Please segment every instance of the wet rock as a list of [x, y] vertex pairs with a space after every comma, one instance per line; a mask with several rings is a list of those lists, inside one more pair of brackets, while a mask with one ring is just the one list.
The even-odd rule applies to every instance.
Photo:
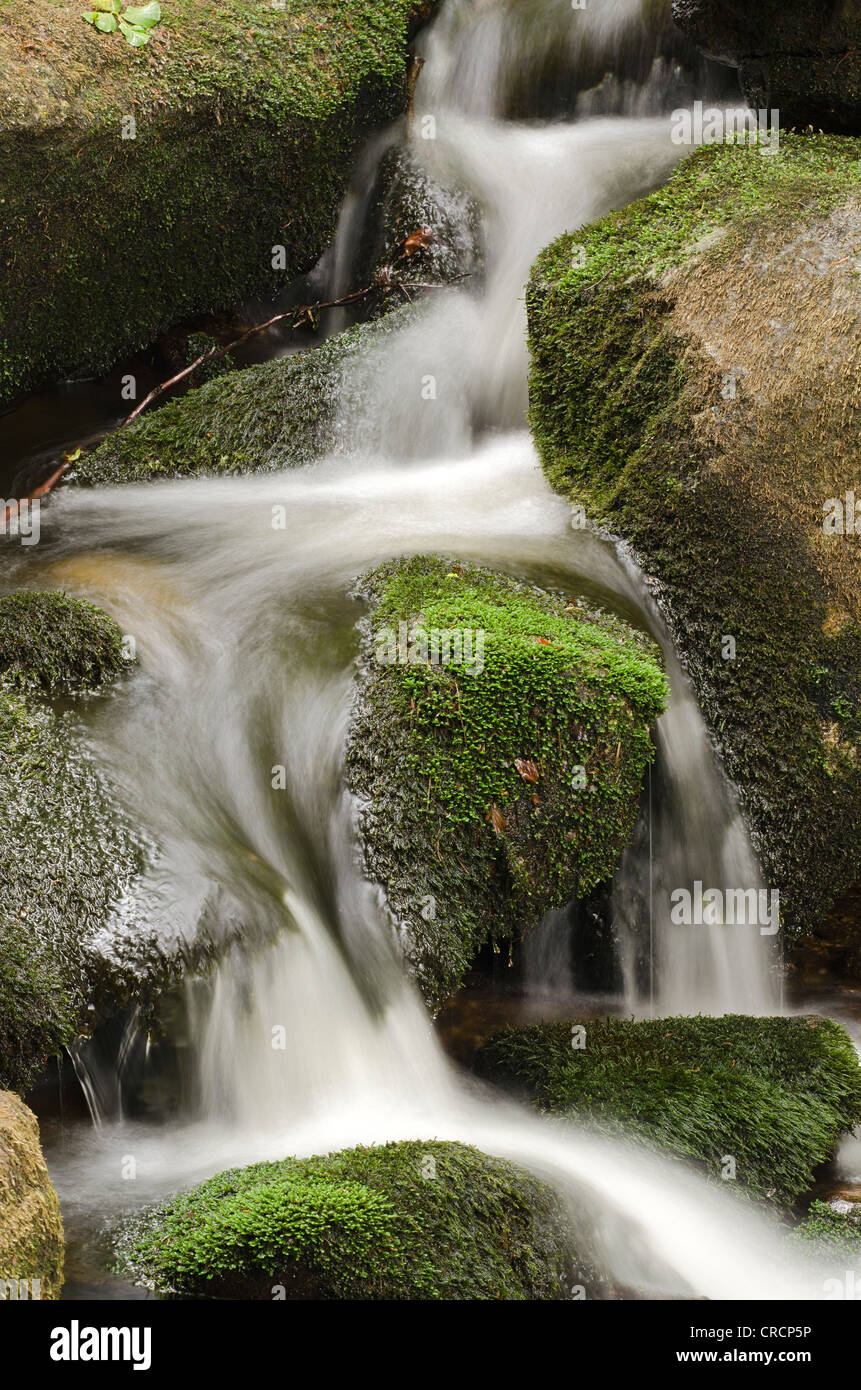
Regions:
[[816, 987], [830, 984], [861, 985], [861, 884], [856, 883], [832, 908], [811, 932], [806, 932], [794, 943], [788, 964], [794, 976], [806, 987]]
[[[353, 287], [358, 289], [378, 278], [399, 277], [438, 284], [466, 275], [471, 281], [470, 288], [478, 286], [484, 262], [481, 211], [473, 197], [454, 183], [443, 183], [426, 168], [409, 147], [394, 146], [382, 157], [368, 202], [365, 225], [358, 244], [351, 275]], [[401, 292], [382, 292], [372, 303], [368, 316], [377, 317], [388, 309]], [[415, 251], [405, 245], [416, 232], [423, 234]]]
[[58, 1299], [62, 1282], [64, 1243], [59, 1201], [50, 1181], [40, 1145], [38, 1123], [35, 1116], [15, 1094], [0, 1091], [0, 1299]]
[[663, 706], [666, 685], [652, 641], [600, 610], [447, 559], [419, 557], [386, 564], [360, 582], [375, 608], [365, 638], [360, 684], [348, 743], [347, 776], [361, 803], [360, 828], [368, 877], [381, 886], [424, 998], [435, 1011], [458, 986], [480, 947], [488, 941], [504, 951], [546, 915], [610, 877], [633, 829], [642, 779], [653, 754], [649, 727]]
[[127, 670], [130, 663], [124, 653], [123, 637], [116, 625], [105, 613], [86, 601], [51, 592], [20, 591], [0, 597], [0, 678], [7, 689], [54, 694], [78, 693], [111, 684]]
[[705, 54], [737, 69], [745, 98], [752, 108], [779, 108], [781, 126], [850, 133], [861, 133], [861, 3], [857, 0], [832, 0], [824, 5], [817, 0], [761, 0], [752, 4], [745, 0], [673, 0], [673, 17], [679, 26]]
[[334, 336], [317, 347], [225, 374], [112, 434], [76, 464], [76, 480], [87, 485], [133, 482], [168, 476], [192, 476], [273, 471], [309, 463], [326, 454], [348, 451], [357, 445], [373, 374], [373, 353], [384, 350], [418, 308], [406, 305], [372, 324], [358, 325]]
[[774, 148], [716, 145], [697, 152], [654, 195], [556, 242], [538, 260], [527, 296], [531, 343], [530, 420], [549, 481], [632, 546], [663, 607], [728, 771], [738, 787], [770, 888], [778, 890], [786, 941], [811, 931], [861, 874], [861, 721], [861, 562], [855, 504], [858, 470], [861, 219], [861, 171], [858, 142], [838, 136], [788, 135]]
[[[117, 796], [93, 762], [76, 709], [66, 701], [49, 705], [40, 696], [91, 692], [114, 681], [128, 665], [122, 653], [122, 635], [106, 614], [83, 601], [59, 595], [29, 592], [0, 599], [0, 919], [0, 1085], [23, 1091], [36, 1079], [49, 1055], [55, 1054], [131, 990], [143, 988], [136, 962], [108, 964], [97, 942], [116, 905], [143, 871], [151, 849], [118, 804]], [[150, 962], [151, 981], [166, 971], [165, 961]]]

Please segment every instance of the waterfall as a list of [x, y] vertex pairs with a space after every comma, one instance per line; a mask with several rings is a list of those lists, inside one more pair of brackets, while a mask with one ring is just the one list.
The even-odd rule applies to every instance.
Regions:
[[[667, 6], [620, 0], [575, 11], [569, 3], [450, 0], [426, 39], [410, 147], [437, 177], [469, 188], [486, 215], [488, 266], [481, 287], [464, 284], [416, 307], [399, 333], [345, 372], [342, 405], [351, 451], [284, 474], [161, 483], [59, 495], [51, 508], [52, 545], [42, 580], [86, 592], [135, 634], [146, 683], [97, 714], [92, 741], [125, 798], [163, 848], [158, 891], [181, 905], [176, 920], [195, 926], [188, 904], [206, 902], [207, 927], [222, 955], [212, 980], [189, 983], [189, 1019], [198, 1083], [195, 1110], [169, 1129], [104, 1124], [87, 1149], [57, 1156], [55, 1182], [80, 1203], [127, 1204], [117, 1158], [134, 1142], [141, 1201], [233, 1164], [406, 1137], [458, 1138], [529, 1166], [596, 1210], [604, 1265], [617, 1281], [663, 1292], [710, 1297], [792, 1297], [819, 1287], [818, 1278], [795, 1267], [765, 1219], [672, 1165], [541, 1120], [465, 1085], [444, 1057], [402, 962], [379, 893], [362, 875], [341, 762], [353, 688], [358, 607], [348, 595], [357, 573], [393, 555], [437, 550], [596, 597], [640, 618], [665, 648], [673, 698], [657, 729], [665, 794], [619, 873], [615, 895], [630, 1005], [640, 1011], [766, 1011], [774, 1007], [771, 943], [736, 928], [674, 928], [657, 900], [690, 880], [759, 886], [759, 872], [732, 794], [712, 754], [701, 717], [642, 576], [604, 537], [571, 528], [569, 507], [547, 487], [525, 427], [526, 365], [523, 288], [533, 256], [554, 236], [627, 202], [667, 177], [678, 156], [660, 112], [687, 80], [681, 58], [663, 39]], [[515, 82], [524, 31], [532, 44], [527, 72], [544, 72], [564, 25], [571, 26], [562, 57], [576, 96], [568, 120], [527, 120], [528, 84]], [[334, 274], [347, 275], [364, 205], [358, 188], [344, 212]], [[577, 63], [589, 52], [589, 76], [610, 74], [601, 101], [581, 102]], [[274, 532], [269, 521], [275, 504], [286, 506], [290, 529]], [[428, 373], [438, 380], [437, 400], [424, 401], [418, 385]], [[421, 113], [435, 115], [435, 139], [423, 139]], [[651, 943], [651, 979], [643, 981], [643, 939]], [[626, 60], [603, 70], [600, 56], [612, 50]], [[638, 107], [630, 83], [647, 68]], [[376, 154], [362, 164], [363, 179], [372, 178]]]

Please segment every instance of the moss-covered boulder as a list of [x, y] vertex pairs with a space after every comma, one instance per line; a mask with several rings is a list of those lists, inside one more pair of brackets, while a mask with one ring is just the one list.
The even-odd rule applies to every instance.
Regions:
[[40, 1145], [38, 1121], [17, 1095], [0, 1091], [0, 1298], [41, 1299], [58, 1299], [62, 1282], [64, 1243], [59, 1201], [50, 1181]]
[[96, 936], [147, 860], [146, 847], [91, 758], [74, 708], [45, 704], [33, 692], [68, 693], [113, 681], [124, 666], [121, 635], [109, 618], [88, 603], [52, 594], [27, 593], [0, 599], [0, 1086], [24, 1091], [36, 1079], [47, 1058], [92, 1023], [112, 990], [128, 987], [107, 965], [96, 943]]
[[861, 1067], [849, 1035], [835, 1022], [817, 1017], [767, 1018], [728, 1015], [720, 1018], [684, 1017], [635, 1022], [613, 1018], [561, 1023], [501, 1031], [482, 1046], [473, 1063], [479, 1074], [528, 1099], [548, 1113], [574, 1116], [609, 1134], [631, 1134], [672, 1155], [698, 1162], [714, 1180], [731, 1180], [758, 1195], [789, 1204], [812, 1187], [814, 1170], [834, 1156], [841, 1136], [861, 1120]]
[[129, 667], [123, 646], [123, 637], [114, 621], [95, 606], [83, 600], [52, 592], [21, 591], [0, 597], [0, 683], [18, 690], [32, 690], [56, 694], [91, 689], [112, 683]]
[[373, 604], [346, 761], [350, 783], [362, 803], [360, 825], [368, 876], [382, 885], [425, 998], [434, 1009], [457, 987], [479, 948], [488, 940], [508, 943], [539, 923], [544, 914], [609, 878], [632, 833], [643, 777], [653, 753], [649, 727], [664, 706], [665, 680], [650, 639], [607, 613], [475, 567], [435, 557], [419, 557], [385, 564], [361, 581]]
[[632, 542], [664, 608], [731, 776], [738, 785], [771, 886], [780, 890], [783, 925], [790, 936], [813, 925], [861, 872], [861, 553], [854, 498], [858, 486], [861, 312], [857, 267], [861, 244], [861, 143], [837, 137], [783, 136], [778, 151], [740, 145], [706, 147], [687, 160], [663, 189], [582, 231], [561, 238], [539, 257], [528, 291], [531, 352], [531, 422], [546, 473], [553, 485], [585, 506], [590, 517]]
[[359, 142], [402, 109], [407, 95], [407, 42], [416, 23], [435, 8], [428, 0], [284, 0], [276, 6], [252, 0], [169, 0], [146, 48], [132, 49], [118, 34], [104, 35], [85, 22], [77, 0], [2, 0], [0, 7], [0, 299], [0, 403], [61, 375], [104, 372], [123, 354], [146, 345], [178, 319], [276, 292], [314, 264], [334, 232], [341, 200]]
[[330, 338], [320, 346], [220, 376], [111, 435], [91, 453], [81, 457], [74, 467], [77, 480], [86, 485], [137, 482], [160, 477], [273, 471], [309, 463], [327, 453], [346, 451], [360, 443], [362, 407], [367, 397], [373, 352], [386, 350], [409, 316], [422, 310], [406, 306], [371, 324], [356, 326]]
[[132, 1224], [121, 1241], [122, 1263], [137, 1279], [159, 1289], [193, 1295], [257, 1299], [408, 1300], [551, 1300], [570, 1296], [565, 1287], [572, 1274], [566, 1213], [552, 1191], [533, 1177], [504, 1162], [457, 1143], [418, 1141], [345, 1151], [325, 1157], [265, 1163], [220, 1174]]

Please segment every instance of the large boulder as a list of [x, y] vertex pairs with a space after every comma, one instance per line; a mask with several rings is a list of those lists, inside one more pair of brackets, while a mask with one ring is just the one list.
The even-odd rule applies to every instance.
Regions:
[[16, 1094], [0, 1091], [0, 1299], [58, 1299], [62, 1282], [64, 1243], [59, 1201], [50, 1181], [40, 1145], [38, 1121]]
[[740, 84], [748, 102], [754, 109], [778, 108], [782, 128], [813, 126], [826, 131], [861, 133], [861, 0], [748, 0], [673, 0], [672, 11], [676, 23], [707, 55], [738, 69]]
[[120, 1243], [121, 1258], [134, 1278], [159, 1290], [194, 1296], [253, 1299], [376, 1300], [550, 1300], [570, 1297], [569, 1223], [563, 1204], [545, 1184], [510, 1164], [455, 1142], [416, 1141], [349, 1150], [324, 1157], [265, 1163], [223, 1173], [132, 1223]]
[[314, 264], [331, 238], [356, 151], [369, 132], [404, 109], [407, 85], [407, 44], [416, 22], [433, 11], [431, 0], [370, 0], [350, 6], [349, 19], [333, 0], [284, 0], [276, 6], [242, 0], [172, 0], [145, 48], [133, 49], [118, 34], [101, 34], [83, 20], [77, 0], [31, 0], [25, 5], [4, 5], [0, 30], [0, 304], [0, 403], [62, 375], [105, 372], [121, 355], [147, 345], [177, 320], [276, 292]]
[[568, 1115], [606, 1134], [634, 1136], [680, 1159], [694, 1162], [714, 1181], [732, 1181], [755, 1193], [789, 1205], [813, 1186], [815, 1170], [833, 1157], [843, 1136], [861, 1120], [861, 1067], [848, 1033], [833, 1021], [816, 1017], [768, 1018], [729, 1015], [719, 1018], [674, 1018], [634, 1022], [617, 1018], [575, 1020], [499, 1032], [480, 1048], [474, 1064], [479, 1074], [537, 1105], [545, 1113]]
[[366, 632], [360, 682], [348, 741], [347, 776], [361, 803], [360, 828], [368, 877], [382, 886], [425, 1000], [436, 1010], [458, 986], [480, 948], [489, 941], [507, 949], [547, 913], [610, 878], [633, 832], [642, 782], [653, 753], [649, 727], [662, 709], [667, 688], [656, 649], [649, 638], [606, 612], [475, 567], [436, 557], [418, 557], [382, 565], [359, 584], [375, 608]]
[[739, 788], [771, 888], [780, 890], [783, 925], [789, 939], [810, 929], [861, 875], [861, 719], [861, 551], [854, 502], [858, 476], [861, 213], [861, 145], [846, 137], [786, 135], [778, 151], [734, 145], [705, 147], [682, 164], [668, 184], [653, 195], [557, 242], [540, 256], [527, 293], [531, 344], [531, 420], [548, 480], [634, 547], [667, 616], [730, 775]]

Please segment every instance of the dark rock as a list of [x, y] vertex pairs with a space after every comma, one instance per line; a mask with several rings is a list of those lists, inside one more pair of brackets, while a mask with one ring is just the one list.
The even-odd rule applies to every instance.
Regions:
[[743, 94], [752, 108], [777, 108], [783, 128], [812, 126], [827, 131], [850, 133], [861, 131], [861, 0], [762, 0], [756, 5], [744, 0], [673, 0], [673, 15], [678, 25], [709, 56], [738, 69]]

